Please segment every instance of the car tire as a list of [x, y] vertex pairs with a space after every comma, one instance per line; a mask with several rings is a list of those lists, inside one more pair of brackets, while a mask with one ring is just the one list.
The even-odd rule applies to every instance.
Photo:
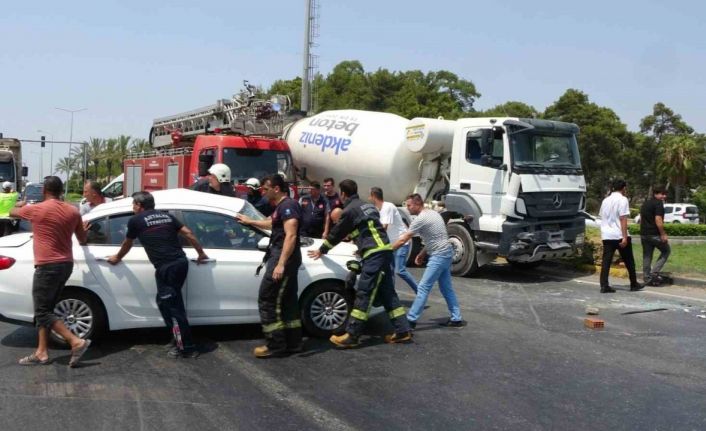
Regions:
[[[89, 338], [95, 340], [99, 338], [104, 334], [107, 327], [107, 320], [105, 311], [101, 302], [96, 296], [88, 292], [73, 288], [66, 288], [60, 297], [54, 310], [57, 315], [62, 318], [63, 323], [72, 333], [80, 338], [85, 339]], [[50, 331], [50, 339], [55, 345], [66, 347], [67, 343], [62, 337], [53, 331]]]
[[345, 331], [354, 300], [354, 292], [346, 292], [343, 282], [325, 281], [314, 285], [307, 289], [303, 295], [300, 303], [302, 324], [304, 328], [310, 335], [320, 338], [326, 338], [334, 334], [339, 334]]
[[451, 271], [454, 276], [466, 276], [471, 274], [478, 269], [476, 254], [476, 249], [474, 241], [470, 232], [465, 226], [460, 223], [449, 223], [447, 226], [449, 240], [454, 248], [452, 266]]

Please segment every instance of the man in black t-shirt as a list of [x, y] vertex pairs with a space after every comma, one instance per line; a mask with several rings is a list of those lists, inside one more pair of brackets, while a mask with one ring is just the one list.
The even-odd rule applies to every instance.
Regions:
[[298, 269], [302, 261], [299, 234], [299, 225], [301, 221], [301, 209], [296, 200], [288, 197], [287, 185], [281, 175], [274, 175], [263, 180], [262, 188], [266, 196], [276, 207], [270, 218], [263, 220], [254, 220], [242, 214], [237, 215], [237, 219], [240, 223], [264, 229], [271, 229], [270, 244], [263, 260], [266, 265], [266, 271], [261, 283], [258, 298], [258, 304], [262, 327], [266, 340], [266, 345], [255, 347], [253, 354], [259, 358], [280, 356], [303, 351], [302, 334], [298, 298]]
[[[660, 273], [670, 254], [671, 250], [664, 227], [664, 207], [663, 203], [667, 196], [665, 188], [661, 186], [653, 186], [653, 198], [646, 200], [643, 204], [640, 211], [640, 229], [641, 241], [643, 249], [643, 277], [646, 284], [655, 286], [660, 284], [662, 280]], [[660, 250], [660, 255], [655, 263], [654, 268], [651, 268], [652, 259], [655, 247]]]
[[326, 213], [323, 233], [321, 238], [326, 238], [332, 226], [330, 218], [330, 214], [334, 209], [339, 208], [344, 209], [343, 201], [339, 195], [335, 190], [335, 182], [333, 178], [329, 177], [323, 180], [323, 187], [324, 191], [323, 196], [326, 203]]
[[200, 244], [191, 231], [172, 215], [165, 212], [156, 211], [154, 197], [148, 192], [138, 192], [132, 195], [134, 216], [128, 221], [126, 237], [117, 254], [109, 258], [108, 262], [113, 265], [118, 264], [131, 248], [135, 239], [139, 239], [150, 261], [154, 265], [157, 290], [156, 303], [168, 329], [172, 331], [174, 344], [168, 355], [174, 358], [183, 357], [194, 358], [198, 356], [198, 352], [193, 342], [181, 291], [188, 272], [188, 261], [179, 241], [179, 234], [183, 235], [198, 253], [197, 263], [201, 263], [208, 259]]

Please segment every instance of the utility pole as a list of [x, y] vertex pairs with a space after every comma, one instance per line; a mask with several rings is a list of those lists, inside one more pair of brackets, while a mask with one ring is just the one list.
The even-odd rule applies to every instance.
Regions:
[[[55, 109], [70, 113], [71, 115], [70, 131], [69, 148], [69, 158], [71, 155], [71, 148], [73, 141], [73, 125], [74, 113], [82, 111], [87, 110], [87, 108], [83, 108], [75, 110], [71, 110], [57, 107]], [[85, 181], [86, 174], [85, 170], [86, 168], [85, 164], [86, 160], [85, 147], [85, 142], [84, 144], [84, 183]], [[67, 188], [66, 192], [68, 193], [69, 183], [71, 176], [70, 170], [67, 174]]]
[[308, 112], [315, 109], [313, 98], [314, 91], [312, 88], [312, 82], [316, 74], [318, 57], [311, 53], [311, 49], [317, 45], [312, 40], [318, 37], [318, 20], [319, 16], [318, 7], [318, 0], [305, 0], [306, 13], [305, 14], [305, 21], [303, 61], [301, 101], [301, 111]]
[[54, 135], [52, 132], [39, 129], [36, 131], [39, 133], [44, 133], [49, 135], [51, 139], [50, 146], [50, 171], [49, 175], [54, 175], [53, 155]]

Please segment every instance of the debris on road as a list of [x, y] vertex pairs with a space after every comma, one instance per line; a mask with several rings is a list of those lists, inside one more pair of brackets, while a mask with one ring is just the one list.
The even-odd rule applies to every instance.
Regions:
[[605, 324], [603, 320], [595, 318], [588, 318], [584, 319], [584, 324], [587, 328], [594, 329], [600, 329], [604, 328]]
[[635, 310], [622, 313], [620, 314], [624, 315], [628, 315], [635, 314], [652, 312], [661, 311], [666, 311], [669, 309], [665, 308], [655, 308], [655, 309]]
[[586, 314], [589, 315], [598, 315], [599, 313], [599, 309], [596, 307], [595, 307], [590, 306], [586, 307]]
[[697, 315], [698, 318], [706, 319], [706, 315], [702, 315], [704, 314], [700, 315]]

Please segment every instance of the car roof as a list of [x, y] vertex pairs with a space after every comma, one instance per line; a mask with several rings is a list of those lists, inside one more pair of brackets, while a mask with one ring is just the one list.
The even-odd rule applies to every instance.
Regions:
[[[156, 209], [191, 208], [200, 209], [225, 210], [234, 212], [238, 212], [244, 207], [244, 199], [195, 191], [187, 189], [170, 189], [151, 192], [155, 199], [155, 203]], [[132, 212], [132, 198], [125, 198], [99, 205], [85, 216], [90, 219], [122, 212]]]
[[692, 207], [696, 207], [696, 205], [688, 203], [665, 203], [664, 206], [677, 206]]

